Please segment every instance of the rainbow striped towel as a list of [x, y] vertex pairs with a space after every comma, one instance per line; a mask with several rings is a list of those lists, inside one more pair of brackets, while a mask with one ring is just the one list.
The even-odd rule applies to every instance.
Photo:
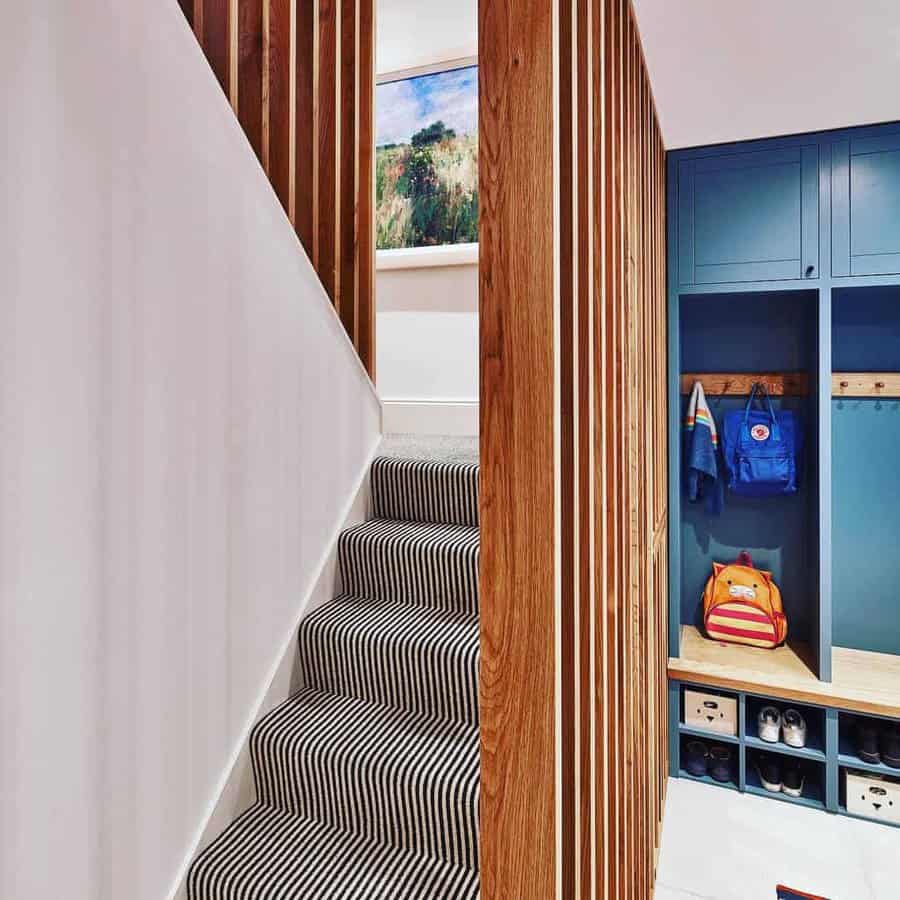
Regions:
[[698, 380], [693, 386], [684, 423], [688, 477], [688, 497], [691, 502], [695, 502], [705, 496], [713, 497], [718, 477], [717, 455], [718, 437], [715, 421], [708, 406], [702, 384]]

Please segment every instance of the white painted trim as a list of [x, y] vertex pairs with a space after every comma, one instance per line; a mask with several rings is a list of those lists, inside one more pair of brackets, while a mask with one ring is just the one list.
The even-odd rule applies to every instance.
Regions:
[[425, 63], [377, 74], [376, 79], [376, 84], [383, 84], [433, 74], [474, 66], [478, 65], [477, 48], [474, 44], [471, 48], [466, 48], [447, 57], [437, 60], [431, 59]]
[[479, 403], [475, 400], [399, 399], [384, 399], [383, 404], [383, 422], [385, 434], [410, 434], [464, 436], [477, 436], [479, 432]]
[[199, 853], [252, 802], [253, 790], [249, 754], [249, 741], [252, 730], [262, 717], [302, 687], [296, 670], [297, 638], [298, 627], [303, 617], [323, 603], [333, 599], [339, 590], [336, 556], [339, 536], [348, 527], [367, 518], [369, 474], [372, 462], [378, 454], [383, 438], [379, 434], [368, 454], [355, 484], [343, 506], [340, 516], [326, 548], [305, 591], [297, 614], [281, 647], [276, 650], [271, 667], [251, 713], [241, 729], [240, 735], [229, 761], [222, 773], [204, 816], [167, 896], [169, 900], [186, 900], [186, 879], [191, 864]]
[[461, 265], [477, 265], [479, 260], [479, 246], [476, 242], [465, 244], [450, 244], [438, 246], [379, 250], [376, 254], [376, 269], [380, 271], [388, 270], [445, 267]]

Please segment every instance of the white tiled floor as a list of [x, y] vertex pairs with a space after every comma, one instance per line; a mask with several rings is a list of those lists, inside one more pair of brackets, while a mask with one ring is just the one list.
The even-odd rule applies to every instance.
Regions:
[[684, 780], [669, 780], [655, 900], [775, 900], [775, 885], [780, 883], [834, 900], [900, 900], [900, 829], [874, 824]]

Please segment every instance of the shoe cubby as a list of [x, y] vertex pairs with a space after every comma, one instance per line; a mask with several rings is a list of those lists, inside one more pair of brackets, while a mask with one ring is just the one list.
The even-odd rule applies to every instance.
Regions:
[[838, 753], [838, 762], [842, 766], [900, 779], [900, 722], [885, 718], [841, 712], [839, 716]]
[[[746, 746], [761, 750], [778, 752], [824, 763], [826, 756], [825, 733], [825, 709], [749, 695], [746, 697], [744, 730]], [[765, 710], [775, 710], [783, 723], [779, 727], [770, 726], [768, 716], [761, 735], [759, 716]], [[796, 714], [805, 726], [805, 738], [799, 747], [798, 728], [792, 726], [796, 721]], [[784, 726], [785, 714], [790, 712], [787, 733]], [[776, 737], [774, 741], [766, 738]]]
[[[754, 747], [746, 747], [746, 775], [745, 792], [824, 810], [826, 806], [825, 781], [825, 761], [819, 762], [771, 749], [758, 749]], [[788, 792], [790, 787], [801, 792], [797, 797]], [[769, 789], [774, 785], [783, 785], [779, 791]], [[796, 779], [799, 774], [799, 787]]]
[[[669, 684], [670, 731], [677, 737], [670, 745], [672, 775], [829, 812], [859, 817], [892, 825], [900, 825], [900, 769], [885, 764], [884, 753], [895, 754], [900, 746], [900, 718], [872, 715], [818, 704], [738, 690], [731, 691], [708, 685], [672, 680]], [[784, 742], [783, 726], [779, 731], [777, 743], [763, 740], [759, 734], [759, 713], [770, 706], [783, 718], [786, 711], [795, 709], [806, 725], [806, 740], [801, 748]], [[714, 746], [724, 747], [730, 754], [729, 778], [723, 783], [713, 778], [710, 771], [701, 774], [692, 768], [692, 742], [700, 742], [708, 752]], [[782, 775], [792, 769], [801, 771], [804, 783], [799, 797], [783, 790], [768, 790], [762, 772], [764, 763], [774, 764]], [[706, 710], [705, 702], [710, 703], [708, 724], [728, 722], [730, 708], [737, 709], [737, 734], [715, 733], [696, 726]], [[870, 747], [873, 733], [880, 753], [878, 761], [860, 757], [861, 733], [867, 735]], [[847, 773], [851, 773], [850, 784], [857, 793], [849, 793]], [[894, 803], [899, 810], [894, 821]], [[886, 799], [879, 810], [880, 796]]]
[[[715, 737], [698, 737], [688, 734], [682, 734], [680, 740], [680, 777], [737, 790], [739, 786], [740, 768], [739, 744], [719, 740]], [[696, 764], [700, 758], [699, 749], [705, 754], [702, 766], [698, 768]]]

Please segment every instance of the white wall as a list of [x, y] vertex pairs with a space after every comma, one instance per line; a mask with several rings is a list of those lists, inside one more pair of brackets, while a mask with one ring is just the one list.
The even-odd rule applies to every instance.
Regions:
[[174, 0], [125, 4], [104, 0], [34, 0], [5, 8], [0, 48], [4, 132], [0, 229], [0, 739], [0, 897], [27, 900], [161, 900], [175, 884], [275, 668], [379, 435], [380, 405]]
[[852, 3], [816, 0], [755, 0], [751, 3], [724, 3], [720, 0], [633, 0], [666, 147], [675, 148], [821, 130], [900, 119], [900, 92], [897, 87], [900, 64], [900, 17], [897, 0], [862, 0]]
[[383, 403], [385, 432], [473, 435], [478, 433], [478, 263], [464, 265], [378, 270], [376, 284], [377, 295], [376, 376]]
[[436, 61], [475, 55], [477, 50], [478, 0], [377, 0], [377, 32], [376, 65], [379, 72], [383, 73], [430, 64]]
[[[376, 381], [385, 406], [384, 426], [386, 432], [403, 432], [476, 435], [478, 428], [478, 262], [461, 265], [379, 269], [376, 280], [377, 338]], [[448, 3], [444, 0], [378, 0], [377, 71], [385, 73], [477, 54], [477, 0]]]

